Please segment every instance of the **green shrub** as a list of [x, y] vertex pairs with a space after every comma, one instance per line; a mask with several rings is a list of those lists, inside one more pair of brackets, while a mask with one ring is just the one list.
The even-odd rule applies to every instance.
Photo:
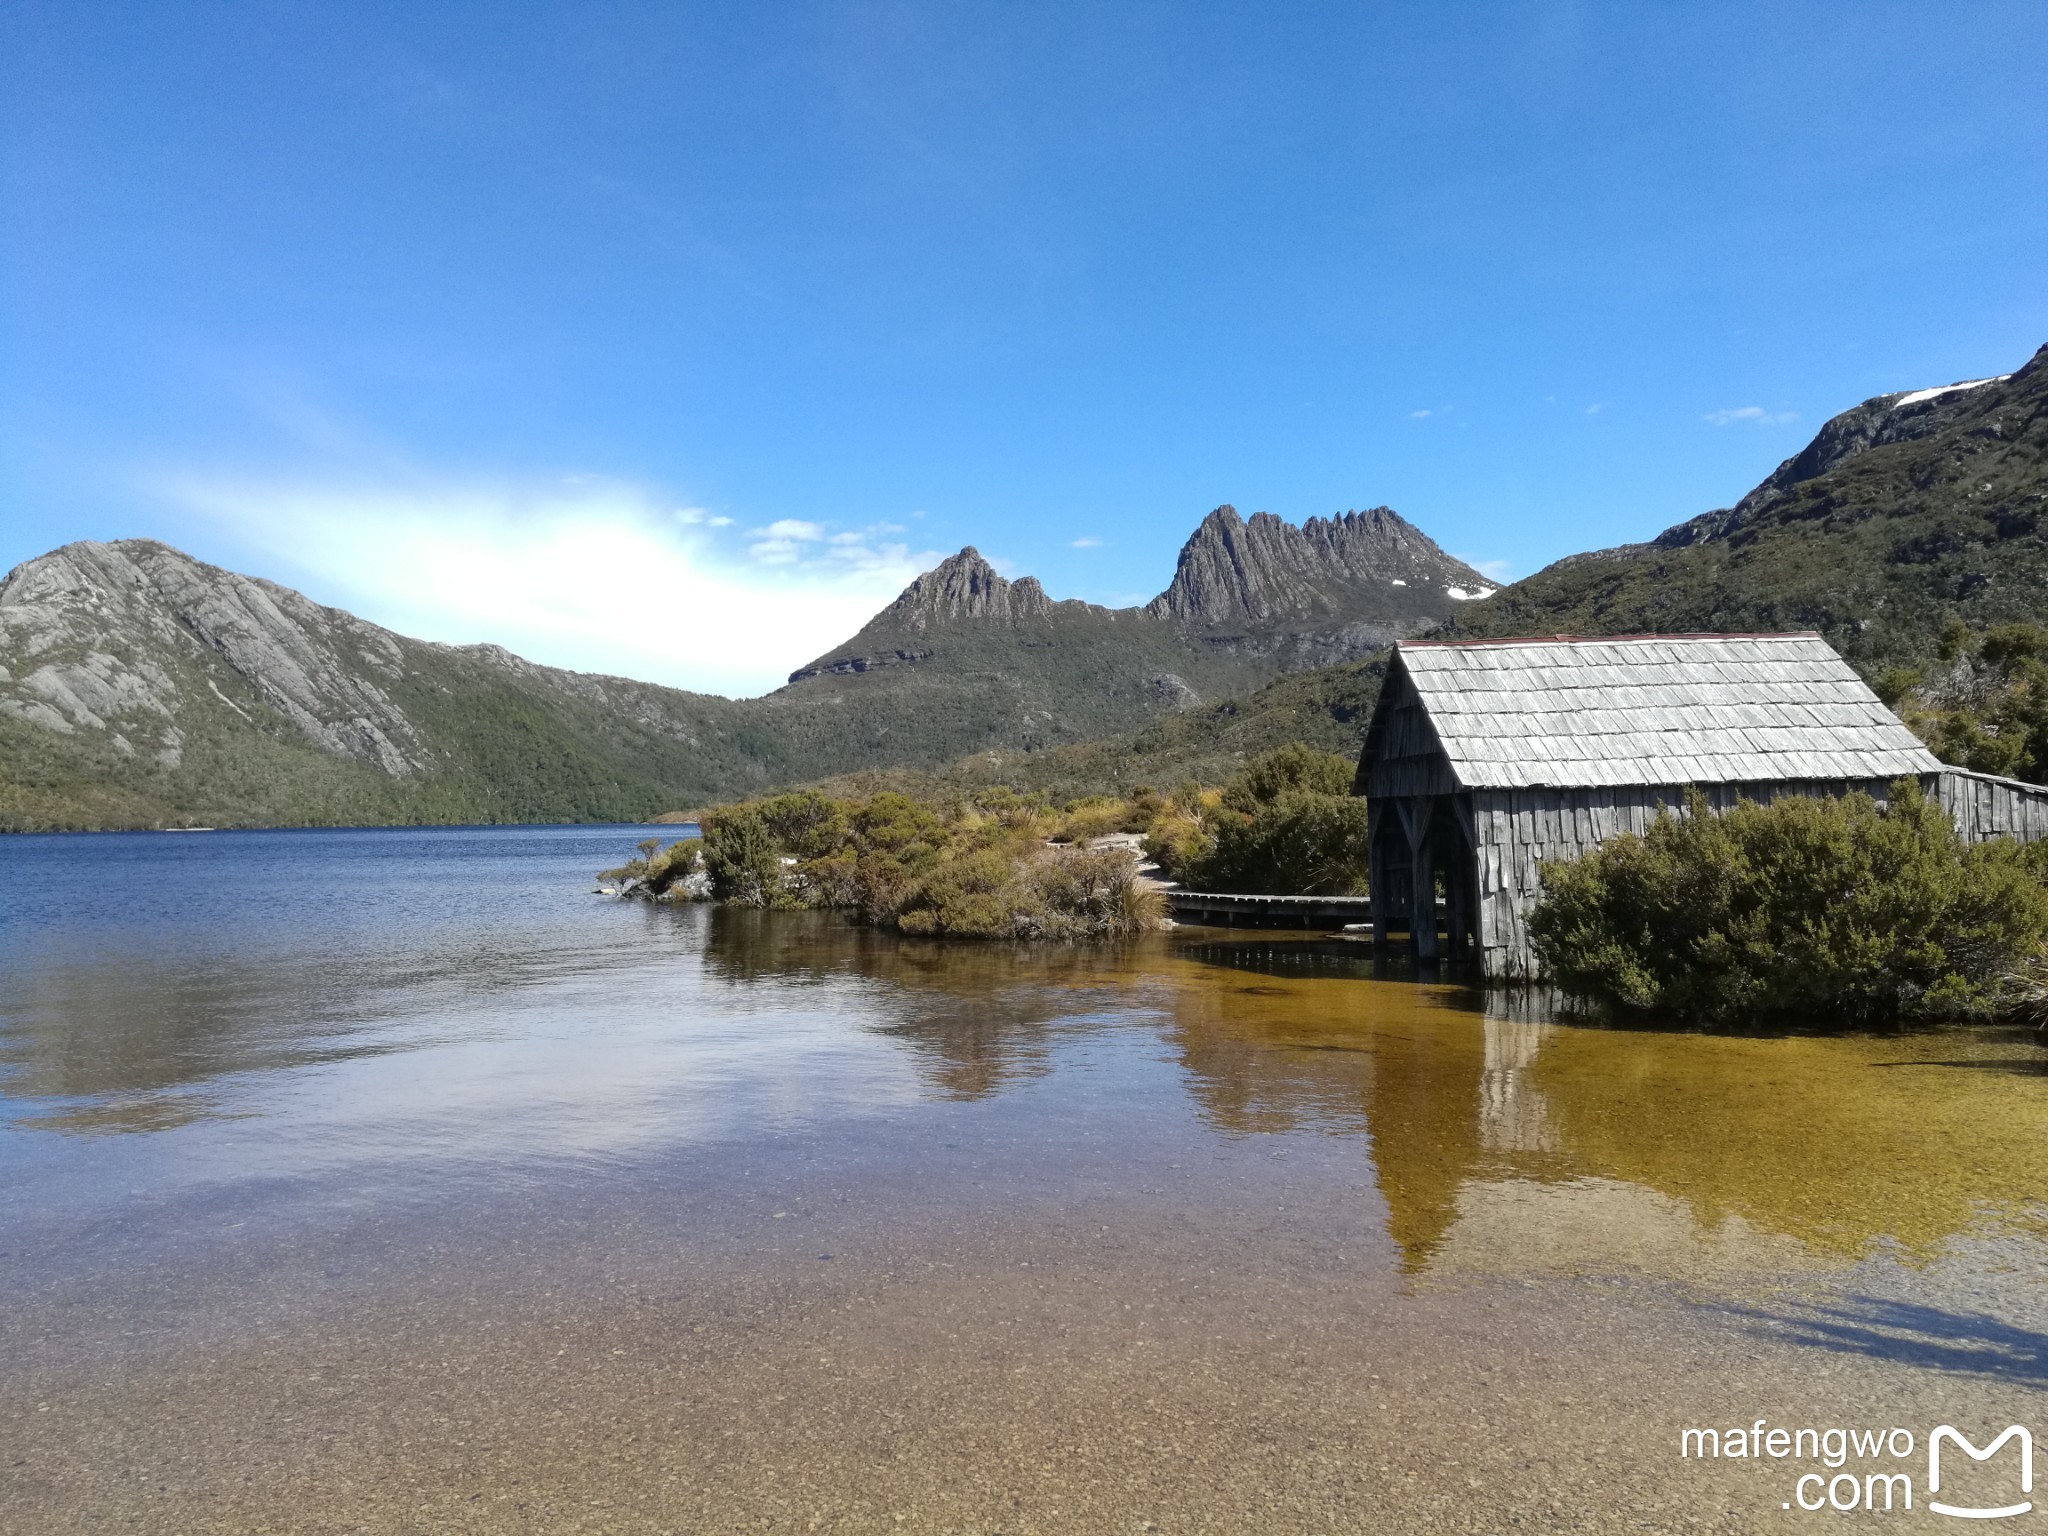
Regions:
[[1194, 889], [1255, 894], [1329, 895], [1362, 893], [1368, 878], [1367, 806], [1363, 798], [1289, 789], [1248, 816], [1218, 816], [1211, 848], [1189, 862], [1183, 880]]
[[861, 852], [876, 852], [888, 855], [903, 866], [914, 871], [930, 868], [947, 842], [946, 824], [933, 807], [890, 790], [875, 795], [849, 815], [848, 823], [854, 844]]
[[778, 846], [761, 815], [751, 807], [742, 806], [721, 814], [704, 826], [704, 859], [713, 898], [734, 905], [760, 907], [778, 905], [783, 886], [783, 871]]
[[774, 842], [782, 851], [801, 860], [817, 859], [840, 847], [847, 831], [846, 811], [839, 803], [812, 789], [778, 796], [756, 803], [755, 809]]
[[910, 887], [893, 914], [893, 924], [903, 932], [961, 937], [1064, 939], [1128, 936], [1156, 926], [1165, 906], [1157, 890], [1139, 881], [1136, 858], [1127, 848], [1038, 853], [1022, 858], [990, 850], [943, 863]]
[[1349, 759], [1295, 742], [1278, 748], [1253, 759], [1223, 790], [1223, 805], [1247, 816], [1291, 793], [1306, 793], [1327, 796], [1349, 796], [1356, 768]]
[[986, 851], [947, 861], [913, 884], [891, 914], [897, 927], [908, 933], [938, 933], [980, 937], [1010, 936], [1028, 908], [1036, 910], [1036, 898], [1016, 880], [1014, 862], [998, 852]]
[[1547, 974], [1568, 992], [1625, 1012], [1653, 1012], [1707, 1024], [1752, 1020], [1857, 1026], [1899, 1020], [1955, 1018], [1992, 1013], [2009, 1002], [2013, 976], [2048, 938], [2048, 896], [2035, 872], [2036, 856], [2008, 841], [1966, 846], [1940, 808], [1904, 780], [1884, 808], [1862, 793], [1836, 799], [1792, 797], [1712, 815], [1695, 792], [1684, 816], [1661, 815], [1643, 836], [1620, 836], [1579, 861], [1545, 870], [1546, 895], [1530, 916], [1535, 950]]

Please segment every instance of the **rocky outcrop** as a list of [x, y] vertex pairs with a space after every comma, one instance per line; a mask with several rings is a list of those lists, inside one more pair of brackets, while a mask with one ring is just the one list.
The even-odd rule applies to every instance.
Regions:
[[1027, 577], [1013, 583], [1000, 576], [972, 545], [915, 579], [878, 619], [911, 630], [962, 620], [1007, 623], [1046, 618], [1054, 606], [1035, 578]]
[[1419, 602], [1442, 605], [1490, 592], [1492, 586], [1477, 571], [1445, 553], [1427, 536], [1386, 507], [1312, 519], [1298, 527], [1264, 511], [1246, 521], [1227, 504], [1210, 513], [1183, 547], [1172, 583], [1144, 612], [1191, 628], [1266, 627], [1314, 619], [1363, 619], [1412, 615]]
[[1080, 602], [1053, 603], [1035, 577], [1026, 577], [1013, 582], [1001, 576], [973, 546], [967, 546], [914, 580], [895, 600], [843, 646], [789, 674], [790, 684], [821, 677], [841, 677], [929, 661], [935, 652], [913, 638], [932, 630], [956, 629], [963, 625], [982, 631], [1020, 625], [1044, 625], [1059, 612], [1102, 612]]
[[9, 680], [0, 684], [0, 710], [59, 732], [108, 730], [118, 750], [146, 738], [168, 765], [176, 766], [183, 744], [176, 723], [188, 708], [224, 706], [249, 720], [251, 706], [273, 711], [311, 744], [400, 776], [426, 767], [431, 755], [419, 733], [380, 685], [399, 675], [402, 657], [396, 637], [339, 610], [323, 608], [290, 589], [212, 567], [152, 540], [74, 543], [16, 568], [0, 585], [0, 651]]

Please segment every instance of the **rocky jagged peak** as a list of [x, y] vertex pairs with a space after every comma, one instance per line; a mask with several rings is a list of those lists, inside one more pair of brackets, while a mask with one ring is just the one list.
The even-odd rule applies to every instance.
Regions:
[[1429, 538], [1385, 506], [1309, 520], [1299, 528], [1263, 510], [1246, 521], [1228, 504], [1206, 516], [1182, 549], [1171, 586], [1147, 606], [1148, 614], [1187, 625], [1208, 627], [1311, 617], [1353, 608], [1362, 592], [1411, 589], [1410, 595], [1461, 598], [1490, 590], [1488, 582], [1470, 567], [1446, 554]]
[[909, 628], [922, 629], [934, 624], [966, 620], [1014, 621], [1048, 616], [1052, 605], [1038, 581], [1030, 576], [1013, 583], [1000, 576], [974, 546], [967, 546], [912, 582], [880, 618]]

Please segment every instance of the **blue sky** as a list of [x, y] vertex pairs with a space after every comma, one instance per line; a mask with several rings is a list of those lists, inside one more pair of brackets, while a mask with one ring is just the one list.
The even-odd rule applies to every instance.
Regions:
[[1303, 517], [1389, 503], [1454, 551], [1516, 576], [1572, 551], [1634, 539], [1739, 496], [1834, 412], [1868, 395], [2009, 371], [2048, 338], [2048, 6], [2017, 4], [741, 5], [18, 4], [1, 23], [0, 567], [76, 537], [154, 536], [433, 639], [495, 639], [538, 658], [724, 691], [758, 691], [849, 632], [932, 555], [969, 543], [1059, 595], [1129, 603], [1163, 587], [1186, 532], [1217, 503]]

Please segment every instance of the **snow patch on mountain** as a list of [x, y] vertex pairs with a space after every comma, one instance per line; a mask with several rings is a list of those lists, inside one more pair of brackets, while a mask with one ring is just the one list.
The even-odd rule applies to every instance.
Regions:
[[1979, 388], [1991, 384], [2005, 381], [2010, 378], [2009, 374], [1906, 393], [1891, 404], [1893, 410], [1927, 401], [1954, 392]]

